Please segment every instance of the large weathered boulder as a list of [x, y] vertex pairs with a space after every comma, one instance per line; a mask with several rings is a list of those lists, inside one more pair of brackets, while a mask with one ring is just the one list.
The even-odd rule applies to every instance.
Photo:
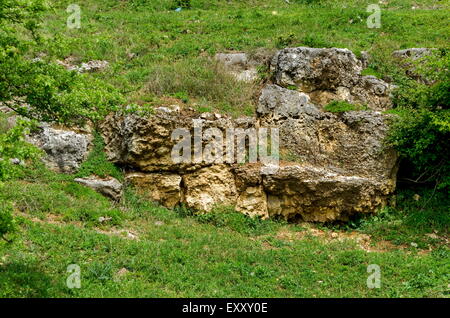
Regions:
[[315, 104], [323, 106], [334, 100], [344, 100], [351, 103], [367, 105], [370, 109], [379, 110], [384, 110], [391, 107], [391, 102], [389, 96], [391, 88], [389, 84], [372, 76], [361, 76], [363, 63], [349, 50], [336, 48], [318, 48], [298, 47], [296, 48], [288, 48], [278, 51], [273, 58], [271, 64], [271, 69], [274, 73], [275, 83], [282, 87], [295, 86], [302, 92], [308, 93]]
[[[158, 111], [150, 117], [117, 114], [109, 117], [101, 126], [109, 159], [131, 171], [126, 177], [139, 191], [150, 199], [171, 208], [180, 204], [196, 210], [210, 211], [215, 205], [231, 205], [243, 213], [264, 218], [280, 216], [287, 219], [297, 219], [322, 222], [347, 219], [354, 214], [372, 213], [385, 204], [395, 188], [397, 164], [397, 155], [394, 150], [386, 147], [383, 142], [388, 130], [388, 116], [374, 110], [389, 108], [389, 85], [374, 77], [361, 75], [361, 64], [351, 51], [343, 49], [322, 49], [297, 48], [281, 50], [273, 59], [272, 68], [277, 82], [263, 88], [259, 99], [256, 117], [244, 117], [236, 119], [212, 113], [202, 114], [181, 109], [176, 111]], [[290, 154], [289, 158], [282, 157], [278, 168], [266, 173], [261, 163], [243, 164], [227, 161], [175, 162], [172, 157], [172, 150], [177, 141], [171, 139], [174, 129], [182, 128], [190, 133], [189, 141], [194, 142], [194, 122], [204, 130], [212, 128], [226, 136], [230, 129], [257, 129], [263, 127], [279, 128], [280, 152]], [[373, 110], [336, 113], [325, 112], [322, 107], [328, 100], [343, 99], [354, 103], [364, 101]], [[200, 139], [203, 148], [212, 140], [204, 134]], [[223, 155], [229, 142], [225, 142], [217, 152]], [[238, 56], [232, 64], [245, 61], [242, 56]], [[296, 85], [298, 89], [293, 90], [282, 86]], [[230, 141], [236, 150], [236, 139]], [[242, 131], [232, 138], [245, 135]]]
[[280, 107], [273, 97], [282, 94], [289, 96], [292, 100], [292, 94], [297, 94], [298, 98], [303, 97], [302, 93], [279, 88], [273, 89], [273, 85], [265, 89], [274, 92], [261, 95], [258, 110], [262, 108], [272, 109], [273, 114], [260, 113], [260, 125], [265, 126], [279, 127], [280, 133], [281, 147], [295, 155], [300, 162], [307, 163], [322, 167], [326, 167], [340, 173], [350, 175], [359, 175], [384, 178], [391, 178], [396, 166], [396, 154], [394, 150], [385, 147], [383, 142], [388, 130], [388, 116], [379, 112], [369, 111], [353, 111], [336, 114], [317, 110], [311, 107], [304, 107], [299, 102], [295, 116], [291, 116], [291, 112], [286, 110], [286, 106]]
[[194, 121], [205, 130], [209, 128], [217, 128], [224, 131], [228, 128], [241, 128], [256, 127], [256, 118], [244, 117], [233, 119], [227, 116], [213, 116], [206, 118], [200, 114], [187, 111], [185, 112], [157, 112], [149, 118], [132, 115], [123, 116], [118, 114], [109, 116], [101, 126], [102, 133], [105, 143], [105, 149], [108, 159], [113, 162], [122, 165], [133, 167], [137, 170], [145, 172], [182, 172], [191, 171], [211, 165], [205, 162], [177, 163], [172, 160], [172, 149], [178, 140], [172, 139], [172, 132], [176, 129], [187, 129], [194, 137]]
[[349, 176], [341, 175], [322, 167], [296, 164], [296, 165], [281, 166], [277, 174], [267, 176], [262, 182], [267, 195], [268, 212], [271, 217], [279, 215], [287, 219], [293, 219], [298, 218], [305, 221], [324, 222], [338, 220], [346, 220], [352, 215], [372, 212], [387, 202], [388, 196], [396, 186], [389, 181], [379, 182], [375, 179], [353, 175]]
[[51, 127], [47, 124], [43, 124], [27, 138], [29, 142], [44, 150], [46, 154], [43, 159], [46, 164], [49, 168], [59, 172], [68, 173], [73, 173], [77, 171], [82, 163], [87, 157], [92, 138], [89, 134], [79, 133], [69, 130], [56, 129]]
[[362, 64], [350, 50], [334, 48], [329, 49], [302, 47], [282, 49], [276, 53], [272, 61], [272, 68], [274, 72], [276, 83], [283, 86], [295, 85], [302, 89], [302, 91], [309, 92], [316, 90], [329, 90], [336, 89], [341, 86], [350, 88], [355, 85], [359, 80], [356, 75], [360, 74], [362, 70]]
[[225, 165], [214, 165], [214, 166], [202, 168], [195, 172], [187, 174], [183, 176], [184, 194], [184, 201], [188, 207], [196, 210], [209, 211], [216, 205], [235, 205], [236, 203], [237, 194], [233, 175], [231, 172], [230, 168]]

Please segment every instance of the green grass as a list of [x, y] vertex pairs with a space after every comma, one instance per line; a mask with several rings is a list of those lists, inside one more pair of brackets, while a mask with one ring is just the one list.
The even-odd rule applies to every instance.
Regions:
[[367, 106], [364, 106], [352, 104], [345, 101], [333, 101], [328, 104], [324, 106], [324, 110], [328, 112], [336, 113], [340, 113], [349, 111], [366, 110], [368, 109]]
[[[422, 216], [414, 205], [408, 210], [400, 209], [387, 218], [383, 214], [367, 219], [351, 228], [341, 229], [321, 227], [325, 234], [353, 231], [372, 234], [372, 246], [377, 247], [377, 239], [391, 241], [394, 247], [386, 250], [369, 252], [358, 246], [356, 241], [336, 239], [329, 241], [313, 236], [305, 226], [273, 220], [251, 219], [228, 208], [220, 208], [209, 214], [194, 214], [186, 209], [168, 210], [145, 201], [128, 189], [121, 203], [115, 204], [89, 189], [70, 181], [73, 176], [59, 175], [40, 168], [27, 179], [8, 181], [0, 191], [1, 199], [13, 202], [19, 232], [12, 236], [13, 243], [0, 242], [0, 297], [441, 297], [448, 296], [449, 250], [444, 241], [427, 242], [422, 240], [429, 233], [436, 233], [440, 237], [448, 237], [448, 215], [438, 216], [430, 212]], [[379, 290], [366, 288], [367, 268], [368, 264], [379, 264], [382, 272], [382, 286]], [[69, 264], [78, 264], [81, 269], [81, 289], [66, 288], [67, 268]], [[413, 238], [419, 247], [399, 248]], [[100, 216], [111, 216], [111, 220], [101, 223], [97, 221]], [[130, 239], [128, 233], [132, 233], [136, 239]], [[286, 234], [292, 235], [293, 239], [287, 239]]]
[[369, 218], [362, 218], [352, 223], [349, 227], [371, 235], [377, 240], [388, 240], [398, 245], [402, 245], [411, 246], [411, 243], [416, 244], [420, 248], [426, 249], [448, 243], [450, 218], [450, 202], [448, 196], [444, 193], [425, 188], [419, 188], [417, 189], [401, 189], [396, 197], [396, 206], [387, 207], [379, 212], [377, 215]]
[[[0, 297], [449, 297], [450, 261], [448, 243], [449, 207], [448, 198], [426, 190], [400, 190], [397, 196], [397, 206], [384, 209], [378, 215], [356, 219], [347, 224], [306, 225], [285, 223], [281, 221], [252, 219], [225, 207], [218, 208], [209, 214], [196, 214], [181, 207], [172, 211], [145, 201], [127, 187], [123, 201], [115, 204], [94, 191], [73, 182], [76, 176], [111, 175], [123, 181], [122, 171], [106, 161], [101, 138], [96, 136], [93, 150], [76, 175], [55, 174], [39, 165], [27, 171], [24, 177], [5, 182], [0, 189], [0, 201], [13, 204], [18, 231], [10, 236], [12, 244], [0, 240]], [[256, 1], [193, 0], [191, 9], [173, 12], [175, 1], [153, 0], [105, 1], [81, 0], [77, 2], [82, 10], [82, 30], [69, 30], [64, 26], [68, 15], [64, 10], [72, 1], [57, 1], [55, 9], [45, 20], [45, 30], [60, 39], [40, 49], [59, 58], [71, 56], [80, 62], [96, 59], [108, 60], [111, 66], [103, 72], [92, 74], [120, 88], [130, 102], [152, 106], [176, 99], [183, 105], [193, 107], [202, 112], [218, 111], [237, 115], [254, 113], [255, 97], [260, 85], [271, 77], [266, 66], [259, 67], [261, 82], [253, 84], [238, 83], [211, 60], [215, 53], [226, 51], [245, 51], [254, 54], [262, 47], [270, 51], [284, 46], [345, 47], [357, 53], [366, 49], [372, 56], [371, 62], [364, 74], [397, 78], [397, 66], [390, 56], [393, 50], [411, 47], [448, 47], [448, 10], [427, 10], [435, 6], [445, 6], [442, 1], [424, 0], [412, 11], [412, 1], [394, 0], [382, 6], [382, 29], [367, 29], [365, 22], [367, 5], [374, 1], [298, 0], [289, 5], [280, 0]], [[382, 284], [380, 289], [367, 289], [367, 267], [370, 263], [380, 265]], [[81, 267], [81, 289], [66, 288], [67, 268], [72, 263]], [[360, 246], [356, 240], [339, 239], [349, 233], [371, 236], [367, 246]], [[348, 105], [336, 104], [328, 111], [348, 111]], [[0, 116], [0, 131], [7, 129], [5, 118]], [[413, 198], [416, 193], [421, 196], [417, 201]]]
[[[82, 10], [82, 27], [79, 31], [66, 29], [67, 14], [65, 10], [70, 1], [55, 1], [55, 10], [44, 22], [48, 34], [57, 35], [58, 40], [42, 50], [59, 58], [71, 56], [80, 62], [97, 59], [110, 61], [110, 67], [105, 71], [95, 75], [115, 85], [126, 95], [129, 101], [144, 104], [148, 101], [157, 101], [161, 97], [182, 93], [187, 94], [188, 104], [192, 106], [209, 107], [217, 111], [234, 114], [249, 113], [249, 109], [254, 109], [254, 96], [258, 87], [237, 82], [231, 77], [219, 70], [211, 58], [216, 52], [233, 51], [245, 51], [251, 53], [260, 48], [271, 50], [285, 46], [346, 47], [358, 54], [365, 49], [372, 57], [370, 69], [380, 77], [395, 75], [398, 65], [390, 58], [393, 50], [411, 47], [448, 47], [448, 9], [442, 1], [424, 0], [412, 10], [413, 2], [404, 0], [389, 1], [387, 5], [380, 5], [382, 10], [382, 28], [369, 30], [366, 25], [366, 6], [372, 1], [292, 1], [290, 5], [280, 0], [216, 1], [202, 0], [192, 1], [192, 8], [177, 13], [172, 10], [175, 1], [148, 1], [144, 0], [116, 1], [108, 0], [100, 2], [91, 0], [77, 1]], [[427, 10], [437, 5], [440, 10]]]
[[124, 179], [123, 174], [114, 164], [108, 161], [106, 155], [104, 151], [104, 142], [101, 136], [95, 131], [93, 142], [93, 148], [90, 152], [87, 159], [81, 164], [80, 168], [76, 174], [77, 177], [88, 177], [92, 175], [96, 175], [103, 178], [107, 176], [111, 176], [121, 181]]

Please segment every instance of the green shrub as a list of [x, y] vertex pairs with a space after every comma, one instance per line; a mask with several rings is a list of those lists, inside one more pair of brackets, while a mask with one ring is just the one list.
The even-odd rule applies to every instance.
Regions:
[[0, 202], [0, 238], [2, 238], [6, 240], [5, 236], [6, 234], [14, 232], [15, 228], [15, 224], [14, 219], [12, 214], [13, 210], [12, 205], [8, 202]]
[[37, 59], [30, 59], [36, 51], [40, 51], [46, 42], [56, 42], [56, 38], [44, 39], [39, 32], [39, 25], [41, 21], [41, 16], [47, 9], [43, 0], [32, 0], [26, 1], [10, 0], [0, 5], [0, 102], [13, 102], [9, 107], [23, 116], [44, 121], [71, 122], [78, 123], [88, 120], [97, 121], [124, 102], [123, 97], [111, 86], [88, 75], [79, 74], [74, 71], [70, 72], [53, 62], [50, 56]]
[[417, 183], [436, 183], [440, 189], [450, 189], [450, 147], [449, 143], [450, 137], [450, 97], [449, 93], [450, 77], [449, 73], [450, 59], [448, 52], [440, 51], [416, 62], [415, 73], [433, 84], [428, 85], [409, 79], [403, 79], [395, 93], [395, 112], [398, 116], [392, 127], [388, 139], [388, 143], [396, 148], [399, 152], [403, 161], [401, 173], [404, 178]]

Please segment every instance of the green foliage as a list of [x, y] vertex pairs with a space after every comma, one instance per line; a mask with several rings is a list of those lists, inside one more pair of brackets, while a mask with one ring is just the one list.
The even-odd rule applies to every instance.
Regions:
[[[33, 128], [33, 123], [29, 121], [18, 120], [18, 123], [12, 128], [3, 133], [0, 133], [0, 186], [2, 181], [5, 181], [20, 176], [23, 171], [23, 164], [27, 161], [34, 161], [39, 158], [42, 152], [37, 148], [24, 140], [24, 135], [29, 132], [31, 126]], [[20, 163], [16, 162], [18, 159]]]
[[5, 183], [4, 187], [0, 190], [0, 200], [9, 201], [13, 202], [16, 209], [26, 214], [41, 218], [45, 217], [48, 214], [52, 214], [54, 218], [68, 222], [72, 221], [81, 222], [90, 227], [95, 225], [101, 227], [100, 217], [108, 219], [105, 225], [116, 225], [120, 224], [123, 218], [123, 213], [108, 199], [91, 189], [77, 183], [69, 181], [58, 181], [25, 183], [19, 180], [12, 180]]
[[103, 178], [104, 177], [111, 176], [119, 180], [123, 180], [123, 175], [121, 171], [112, 163], [108, 161], [106, 155], [104, 151], [104, 141], [99, 133], [94, 132], [93, 148], [89, 154], [87, 160], [82, 163], [79, 170], [76, 174], [77, 177], [87, 177], [91, 175], [96, 175]]
[[361, 75], [367, 76], [369, 75], [374, 76], [378, 78], [381, 78], [381, 74], [377, 71], [374, 69], [370, 67], [369, 67], [365, 69], [361, 72]]
[[182, 100], [183, 103], [188, 103], [189, 101], [189, 97], [187, 93], [185, 92], [176, 92], [178, 93], [174, 93], [172, 96], [181, 100]]
[[292, 46], [295, 40], [295, 35], [291, 33], [287, 35], [285, 35], [279, 36], [276, 43], [276, 47], [280, 49]]
[[39, 28], [41, 14], [45, 11], [46, 7], [44, 0], [31, 0], [27, 1], [12, 0], [1, 3], [0, 12], [0, 102], [9, 102], [12, 109], [23, 116], [44, 121], [51, 121], [80, 123], [86, 120], [97, 121], [124, 102], [122, 96], [111, 86], [85, 75], [81, 75], [74, 71], [69, 73], [63, 67], [52, 62], [50, 57], [33, 59], [29, 56], [46, 43], [56, 39], [45, 39], [39, 35]]
[[368, 108], [363, 106], [359, 105], [352, 104], [348, 102], [344, 101], [339, 101], [335, 100], [324, 106], [324, 110], [329, 112], [338, 113], [350, 111], [366, 110]]
[[434, 182], [442, 189], [450, 189], [450, 146], [448, 142], [450, 138], [450, 97], [449, 89], [450, 77], [449, 73], [450, 63], [450, 55], [444, 51], [436, 53], [416, 62], [417, 66], [413, 71], [423, 78], [433, 83], [428, 85], [404, 78], [395, 94], [396, 113], [398, 116], [392, 127], [388, 140], [400, 153], [405, 162], [403, 172], [408, 179], [418, 183]]
[[6, 234], [14, 232], [16, 228], [15, 221], [12, 214], [13, 210], [11, 203], [7, 202], [4, 202], [0, 201], [0, 238], [2, 238], [6, 240], [5, 236]]
[[312, 34], [304, 37], [301, 42], [303, 46], [323, 48], [330, 47], [333, 46], [328, 42], [319, 34]]
[[191, 0], [175, 0], [175, 4], [177, 7], [186, 8], [190, 8], [192, 7]]

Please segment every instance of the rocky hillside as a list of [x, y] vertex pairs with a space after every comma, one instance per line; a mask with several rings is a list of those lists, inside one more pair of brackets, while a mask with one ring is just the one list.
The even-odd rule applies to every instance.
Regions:
[[[154, 115], [112, 114], [100, 125], [108, 160], [126, 169], [125, 181], [150, 200], [158, 202], [169, 208], [181, 205], [197, 211], [208, 211], [219, 205], [233, 206], [240, 212], [265, 218], [280, 216], [286, 219], [323, 222], [348, 219], [352, 215], [373, 213], [386, 205], [396, 186], [397, 153], [384, 144], [390, 115], [383, 113], [391, 108], [391, 84], [372, 76], [360, 75], [365, 62], [346, 49], [324, 49], [300, 47], [282, 49], [269, 58], [270, 80], [261, 89], [255, 116], [233, 117], [216, 113], [200, 113], [191, 108], [174, 105], [170, 107], [156, 107]], [[177, 142], [171, 136], [174, 129], [185, 129], [194, 136], [195, 123], [205, 129], [216, 129], [225, 135], [230, 128], [243, 133], [264, 127], [278, 129], [281, 158], [275, 171], [265, 172], [265, 163], [257, 160], [253, 163], [221, 160], [226, 156], [226, 145], [222, 143], [219, 158], [208, 161], [204, 157], [197, 162], [175, 162], [171, 154]], [[92, 136], [87, 132], [66, 131], [45, 126], [31, 139], [46, 152], [48, 166], [61, 172], [74, 172], [86, 158]], [[241, 81], [256, 80], [246, 75], [259, 65], [244, 53], [228, 53], [215, 56], [231, 74]], [[335, 103], [340, 103], [351, 108], [344, 112], [326, 108]], [[211, 136], [200, 136], [202, 149], [214, 140]], [[111, 188], [110, 181], [98, 180], [95, 184], [105, 182], [102, 187]], [[116, 200], [120, 200], [120, 190], [115, 190], [116, 195], [108, 194]], [[238, 136], [230, 141], [237, 150]]]

